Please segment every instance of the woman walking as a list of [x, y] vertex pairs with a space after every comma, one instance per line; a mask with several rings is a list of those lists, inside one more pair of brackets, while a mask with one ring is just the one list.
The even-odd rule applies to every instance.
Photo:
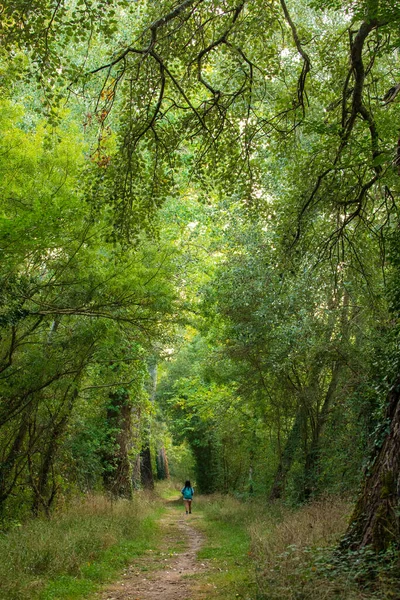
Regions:
[[194, 494], [194, 490], [189, 480], [187, 480], [184, 487], [183, 487], [181, 491], [184, 501], [185, 506], [186, 514], [191, 514], [191, 510], [192, 500]]

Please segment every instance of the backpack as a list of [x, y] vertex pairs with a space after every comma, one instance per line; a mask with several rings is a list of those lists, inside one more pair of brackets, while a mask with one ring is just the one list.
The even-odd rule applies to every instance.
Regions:
[[185, 487], [182, 491], [184, 499], [191, 500], [193, 495], [193, 488], [187, 488]]

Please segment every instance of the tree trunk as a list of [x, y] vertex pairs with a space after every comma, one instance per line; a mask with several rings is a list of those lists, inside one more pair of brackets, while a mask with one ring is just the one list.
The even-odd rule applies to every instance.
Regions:
[[365, 477], [360, 495], [357, 502], [347, 531], [341, 545], [355, 549], [359, 549], [365, 546], [371, 546], [376, 551], [386, 550], [391, 542], [398, 542], [400, 533], [399, 522], [400, 465], [400, 376], [389, 393], [386, 415], [386, 433], [382, 445], [376, 449], [371, 461], [371, 466]]
[[151, 457], [151, 453], [149, 445], [143, 447], [141, 453], [140, 469], [141, 475], [141, 483], [145, 489], [154, 490], [154, 479], [152, 469]]
[[[141, 484], [145, 489], [154, 490], [154, 479], [152, 467], [150, 442], [151, 434], [150, 420], [144, 428], [142, 448], [140, 455]], [[155, 359], [149, 366], [150, 383], [149, 392], [149, 401], [153, 404], [155, 399], [157, 383], [157, 363]]]
[[[311, 442], [306, 454], [304, 470], [304, 500], [308, 500], [312, 496], [316, 494], [318, 490], [318, 470], [320, 455], [320, 449], [321, 435], [325, 426], [329, 413], [340, 379], [340, 375], [344, 366], [343, 359], [339, 356], [334, 362], [331, 371], [330, 382], [320, 410], [316, 410], [316, 414], [312, 434]], [[340, 337], [341, 343], [347, 344], [349, 337], [349, 328], [350, 324], [349, 313], [349, 296], [348, 291], [344, 288], [343, 293], [340, 317]], [[335, 319], [335, 311], [332, 311], [331, 321], [328, 330], [329, 340], [334, 327]]]
[[107, 421], [111, 432], [116, 432], [114, 442], [114, 449], [113, 453], [104, 457], [104, 461], [107, 467], [104, 471], [103, 477], [105, 488], [108, 491], [114, 496], [119, 497], [132, 498], [132, 490], [131, 467], [129, 457], [129, 452], [131, 441], [131, 403], [128, 394], [112, 393], [110, 396], [110, 402], [107, 412]]
[[169, 479], [170, 476], [169, 471], [168, 460], [166, 452], [164, 446], [158, 449], [157, 458], [157, 478], [160, 480], [164, 480]]
[[300, 407], [296, 414], [295, 420], [291, 429], [281, 456], [272, 487], [270, 492], [269, 499], [273, 501], [281, 498], [285, 489], [287, 476], [292, 466], [297, 448], [300, 440], [302, 425], [304, 417], [302, 408]]
[[21, 451], [26, 435], [28, 428], [28, 420], [25, 414], [23, 415], [22, 420], [19, 426], [13, 442], [9, 451], [3, 462], [0, 463], [0, 515], [1, 513], [5, 502], [12, 491], [17, 477], [15, 470], [15, 466], [21, 455], [25, 455], [25, 452]]
[[54, 458], [56, 454], [61, 436], [65, 429], [69, 415], [64, 415], [60, 421], [54, 425], [48, 444], [42, 454], [42, 458], [37, 479], [31, 471], [31, 485], [34, 496], [32, 504], [32, 513], [36, 516], [38, 516], [42, 507], [46, 515], [49, 516], [50, 509], [57, 492], [57, 487], [53, 477], [53, 484], [49, 491], [49, 475], [53, 468]]
[[308, 499], [317, 492], [318, 484], [318, 467], [320, 455], [320, 445], [321, 435], [325, 426], [340, 378], [340, 373], [343, 365], [339, 360], [333, 365], [331, 380], [328, 387], [321, 410], [316, 417], [316, 423], [314, 429], [310, 446], [305, 459], [304, 475], [304, 500]]
[[214, 439], [205, 439], [200, 443], [198, 439], [190, 444], [195, 461], [195, 468], [197, 488], [201, 493], [208, 494], [213, 493], [221, 489], [221, 479], [219, 455], [218, 449]]
[[141, 458], [140, 453], [137, 453], [134, 459], [132, 467], [132, 485], [135, 490], [140, 489], [141, 483]]
[[58, 421], [56, 414], [53, 422], [45, 428], [52, 431], [49, 434], [49, 440], [47, 444], [40, 453], [41, 461], [37, 477], [31, 472], [31, 484], [34, 495], [32, 506], [32, 511], [35, 516], [39, 514], [41, 506], [44, 510], [46, 515], [49, 516], [51, 506], [56, 496], [57, 488], [54, 477], [50, 490], [49, 487], [49, 476], [53, 471], [54, 460], [62, 437], [64, 433], [74, 406], [75, 401], [78, 395], [78, 390], [74, 389], [71, 394], [68, 389], [64, 398], [64, 411], [60, 408], [60, 417]]
[[249, 495], [253, 495], [254, 491], [253, 479], [254, 467], [254, 461], [255, 453], [253, 448], [251, 448], [249, 454], [249, 464], [248, 481], [248, 485]]

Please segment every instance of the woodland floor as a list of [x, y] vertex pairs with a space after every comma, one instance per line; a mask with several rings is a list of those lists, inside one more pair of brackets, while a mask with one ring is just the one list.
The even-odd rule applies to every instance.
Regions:
[[179, 600], [183, 598], [187, 600], [200, 600], [211, 597], [212, 592], [210, 585], [199, 581], [198, 577], [212, 568], [206, 560], [198, 560], [197, 555], [203, 543], [203, 535], [198, 531], [197, 527], [202, 519], [202, 515], [185, 515], [182, 507], [177, 508], [176, 502], [170, 501], [167, 505], [167, 511], [160, 524], [163, 531], [163, 542], [157, 550], [148, 550], [145, 556], [135, 560], [124, 572], [119, 580], [101, 591], [91, 596], [93, 600]]

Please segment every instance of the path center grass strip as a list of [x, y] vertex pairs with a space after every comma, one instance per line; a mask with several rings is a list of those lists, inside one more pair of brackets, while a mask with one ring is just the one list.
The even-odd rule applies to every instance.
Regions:
[[206, 561], [210, 566], [206, 573], [200, 576], [199, 585], [204, 594], [209, 590], [209, 595], [213, 600], [231, 598], [252, 598], [250, 590], [254, 590], [255, 580], [249, 553], [251, 540], [246, 523], [242, 516], [242, 506], [232, 498], [219, 498], [214, 496], [209, 499], [201, 498], [195, 508], [204, 518], [195, 522], [196, 526], [204, 533], [205, 539], [204, 545], [198, 554], [198, 559]]

